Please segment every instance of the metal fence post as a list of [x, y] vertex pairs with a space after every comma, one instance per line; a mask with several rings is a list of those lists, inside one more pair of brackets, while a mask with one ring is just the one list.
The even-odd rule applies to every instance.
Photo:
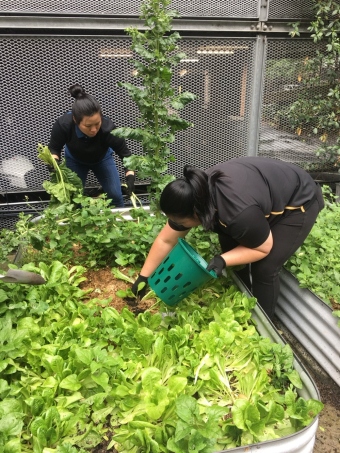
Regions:
[[259, 132], [261, 117], [261, 112], [263, 89], [264, 76], [266, 47], [267, 41], [265, 36], [258, 35], [256, 41], [254, 63], [254, 67], [250, 113], [248, 136], [248, 143], [247, 156], [255, 156], [258, 154], [259, 136]]
[[336, 183], [335, 186], [336, 189], [335, 194], [336, 195], [335, 202], [338, 204], [340, 204], [340, 183]]

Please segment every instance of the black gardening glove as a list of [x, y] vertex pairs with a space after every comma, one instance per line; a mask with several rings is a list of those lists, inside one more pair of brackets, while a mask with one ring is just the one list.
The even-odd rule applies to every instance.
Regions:
[[[138, 296], [142, 299], [145, 295], [146, 293], [148, 277], [145, 277], [141, 275], [139, 275], [137, 279], [134, 284], [133, 284], [131, 289], [133, 293], [136, 297]], [[144, 287], [138, 291], [138, 287], [141, 283], [145, 283]]]
[[209, 263], [207, 267], [207, 271], [211, 271], [211, 270], [215, 271], [215, 272], [217, 276], [221, 276], [222, 274], [223, 269], [226, 267], [226, 263], [224, 259], [223, 259], [221, 255], [216, 255]]
[[130, 198], [132, 194], [133, 193], [135, 192], [135, 175], [131, 174], [130, 174], [126, 176], [127, 189], [128, 195]]
[[[53, 165], [47, 165], [48, 169], [50, 173], [54, 173], [55, 171], [55, 169]], [[54, 159], [58, 166], [60, 163], [59, 159], [54, 158]]]

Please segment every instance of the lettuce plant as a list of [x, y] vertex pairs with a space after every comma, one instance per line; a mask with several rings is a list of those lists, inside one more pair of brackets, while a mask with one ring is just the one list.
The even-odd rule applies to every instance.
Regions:
[[162, 313], [141, 313], [136, 317], [126, 308], [119, 312], [112, 307], [98, 306], [95, 299], [84, 304], [82, 300], [87, 294], [78, 287], [83, 280], [84, 267], [76, 266], [70, 269], [57, 260], [50, 265], [27, 263], [23, 269], [41, 273], [48, 283], [40, 286], [2, 284], [0, 291], [0, 440], [6, 453], [74, 453], [75, 449], [92, 449], [105, 439], [120, 452], [140, 453], [145, 452], [185, 453], [189, 451], [207, 453], [260, 442], [292, 434], [309, 424], [323, 407], [321, 402], [311, 399], [307, 401], [297, 395], [296, 388], [301, 388], [301, 381], [293, 366], [293, 355], [289, 347], [272, 343], [257, 332], [251, 320], [251, 310], [257, 301], [242, 294], [225, 279], [220, 279], [198, 290], [177, 306], [175, 316], [171, 316], [166, 306], [161, 307]]

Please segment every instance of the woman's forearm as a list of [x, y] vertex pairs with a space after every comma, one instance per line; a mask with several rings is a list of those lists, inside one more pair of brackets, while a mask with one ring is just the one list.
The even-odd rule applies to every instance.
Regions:
[[258, 261], [266, 257], [270, 252], [272, 248], [273, 244], [273, 239], [271, 231], [266, 241], [257, 248], [248, 248], [240, 245], [229, 251], [222, 254], [221, 255], [225, 261], [228, 266], [232, 266], [246, 264]]
[[227, 265], [228, 266], [233, 266], [237, 265], [246, 264], [258, 261], [266, 257], [268, 254], [255, 249], [251, 249], [240, 245], [228, 252], [221, 254]]
[[146, 277], [149, 277], [173, 248], [175, 244], [168, 243], [163, 241], [158, 237], [153, 244], [150, 250], [147, 258], [141, 270], [140, 274]]
[[178, 238], [180, 237], [184, 238], [189, 230], [185, 231], [176, 231], [170, 228], [170, 227], [167, 223], [166, 225], [157, 237], [152, 246], [150, 250], [146, 260], [142, 268], [140, 273], [142, 276], [149, 277], [178, 242]]

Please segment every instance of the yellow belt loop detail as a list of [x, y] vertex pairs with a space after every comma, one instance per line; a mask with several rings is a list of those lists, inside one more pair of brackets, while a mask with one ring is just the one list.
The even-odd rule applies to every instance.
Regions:
[[[286, 206], [285, 209], [290, 210], [302, 209], [300, 210], [303, 212], [305, 212], [304, 206], [293, 207], [291, 206]], [[271, 214], [272, 215], [279, 215], [284, 213], [284, 211], [276, 212], [272, 211]], [[270, 215], [265, 215], [266, 218], [270, 217]]]
[[285, 209], [292, 210], [301, 209], [302, 212], [305, 212], [305, 210], [303, 206], [296, 207], [286, 206]]

